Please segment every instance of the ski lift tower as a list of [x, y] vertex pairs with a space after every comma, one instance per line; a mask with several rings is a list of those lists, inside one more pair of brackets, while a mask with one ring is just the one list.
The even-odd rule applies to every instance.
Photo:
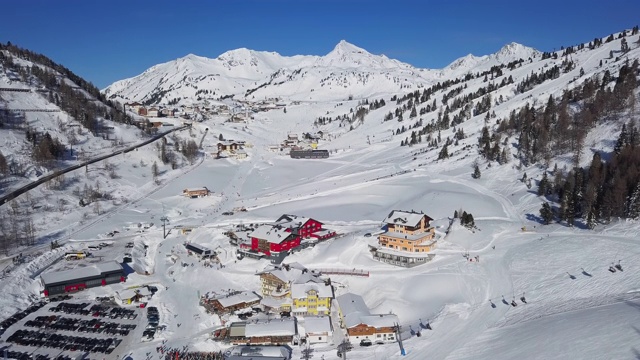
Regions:
[[169, 232], [166, 232], [166, 223], [170, 221], [169, 220], [166, 216], [163, 215], [160, 219], [161, 222], [162, 220], [163, 226], [163, 239], [166, 239], [167, 235], [168, 236], [171, 230], [169, 230]]
[[400, 325], [396, 323], [394, 326], [394, 331], [396, 335], [396, 339], [400, 348], [401, 355], [404, 356], [406, 355], [406, 352], [403, 346], [400, 330]]

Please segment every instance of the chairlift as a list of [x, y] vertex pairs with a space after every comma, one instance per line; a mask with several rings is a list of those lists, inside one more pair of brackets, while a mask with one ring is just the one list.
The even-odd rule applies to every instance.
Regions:
[[612, 265], [613, 266], [610, 266], [608, 270], [612, 273], [615, 273], [616, 272], [616, 268]]
[[516, 301], [514, 300], [516, 299], [512, 300], [511, 305], [514, 307], [518, 306], [517, 305]]
[[620, 259], [618, 262], [619, 263], [615, 265], [615, 268], [619, 271], [623, 271], [622, 267], [620, 263]]
[[525, 304], [527, 303], [524, 293], [523, 294], [521, 298], [520, 297], [521, 302]]

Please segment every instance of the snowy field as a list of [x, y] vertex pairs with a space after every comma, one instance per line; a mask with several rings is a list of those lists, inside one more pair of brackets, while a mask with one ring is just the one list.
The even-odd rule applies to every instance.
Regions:
[[[293, 160], [264, 152], [245, 161], [205, 159], [186, 174], [165, 179], [157, 191], [116, 211], [78, 233], [65, 246], [75, 248], [107, 240], [114, 244], [94, 254], [103, 258], [121, 260], [128, 241], [134, 241], [132, 269], [125, 286], [159, 284], [160, 290], [150, 304], [160, 308], [162, 324], [168, 327], [151, 342], [132, 345], [129, 351], [134, 359], [143, 358], [164, 339], [171, 346], [187, 345], [197, 350], [219, 350], [221, 345], [208, 339], [208, 333], [220, 325], [220, 318], [206, 314], [198, 304], [198, 294], [231, 289], [259, 291], [259, 277], [254, 274], [269, 262], [247, 259], [236, 261], [234, 249], [222, 233], [236, 224], [273, 221], [284, 212], [314, 217], [344, 236], [292, 255], [286, 261], [297, 261], [310, 268], [356, 268], [371, 271], [368, 278], [333, 276], [337, 296], [347, 291], [362, 295], [373, 312], [398, 314], [404, 328], [407, 359], [512, 358], [517, 354], [531, 354], [530, 358], [622, 358], [634, 356], [633, 343], [639, 339], [633, 325], [639, 318], [638, 249], [634, 222], [622, 223], [608, 231], [587, 231], [560, 225], [542, 226], [527, 217], [528, 189], [505, 170], [501, 182], [511, 186], [491, 189], [482, 181], [417, 169], [401, 175], [373, 180], [386, 174], [379, 161], [386, 161], [384, 154], [346, 154], [325, 160]], [[432, 216], [439, 232], [444, 232], [454, 211], [462, 209], [473, 214], [478, 228], [474, 233], [456, 223], [439, 244], [434, 261], [411, 269], [399, 268], [372, 260], [364, 233], [377, 231], [391, 209], [414, 209]], [[223, 268], [206, 267], [185, 252], [182, 242], [191, 241], [219, 250]], [[396, 343], [368, 348], [355, 348], [348, 356], [355, 359], [401, 359]], [[164, 214], [170, 219], [169, 229], [177, 225], [194, 226], [196, 230], [185, 236], [174, 229], [163, 241], [160, 217]], [[183, 188], [207, 186], [214, 192], [210, 197], [189, 200], [180, 195]], [[124, 284], [88, 290], [78, 296], [90, 299], [122, 290]], [[410, 331], [419, 329], [420, 322], [430, 321], [433, 331], [423, 331], [423, 337], [410, 337]], [[317, 345], [316, 357], [335, 358], [335, 349]], [[244, 205], [249, 211], [225, 217], [220, 213]], [[620, 259], [625, 271], [612, 274], [606, 268]], [[524, 292], [528, 303], [513, 307], [502, 302], [520, 298]], [[154, 223], [151, 228], [138, 234], [135, 223]], [[46, 271], [76, 265], [61, 260]], [[470, 263], [461, 255], [468, 252], [482, 261]], [[38, 283], [23, 279], [35, 294]], [[117, 229], [121, 232], [112, 238], [104, 234]], [[169, 259], [172, 251], [177, 263]]]

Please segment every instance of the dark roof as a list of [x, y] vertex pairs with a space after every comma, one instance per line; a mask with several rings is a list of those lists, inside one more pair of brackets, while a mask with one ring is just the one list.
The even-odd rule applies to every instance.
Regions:
[[50, 272], [42, 274], [41, 279], [45, 286], [58, 283], [62, 283], [72, 281], [79, 279], [103, 276], [105, 274], [119, 272], [124, 273], [123, 266], [114, 260], [109, 262], [94, 264], [89, 266], [76, 268], [70, 270]]

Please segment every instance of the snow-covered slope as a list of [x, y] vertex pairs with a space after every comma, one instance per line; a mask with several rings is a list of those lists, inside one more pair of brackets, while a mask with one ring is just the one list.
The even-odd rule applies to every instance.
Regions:
[[[292, 254], [288, 259], [312, 268], [362, 269], [370, 272], [370, 277], [330, 276], [338, 294], [357, 292], [374, 312], [398, 314], [408, 355], [400, 356], [397, 343], [368, 347], [354, 346], [349, 359], [511, 359], [517, 357], [537, 359], [601, 359], [638, 357], [637, 337], [640, 255], [637, 236], [640, 226], [638, 220], [617, 220], [590, 230], [561, 222], [542, 227], [538, 215], [543, 198], [536, 195], [535, 185], [546, 169], [538, 164], [526, 165], [519, 162], [517, 134], [504, 133], [502, 143], [512, 155], [506, 163], [487, 162], [478, 157], [477, 144], [483, 126], [492, 127], [525, 105], [536, 107], [595, 76], [616, 75], [625, 62], [640, 58], [636, 34], [629, 53], [620, 53], [621, 38], [563, 56], [545, 58], [520, 45], [511, 45], [493, 55], [463, 58], [456, 66], [436, 71], [415, 69], [341, 42], [328, 56], [291, 59], [287, 68], [277, 66], [284, 59], [259, 53], [253, 62], [250, 50], [234, 52], [215, 63], [216, 69], [234, 74], [237, 83], [252, 85], [232, 93], [243, 99], [286, 96], [286, 111], [278, 107], [258, 111], [245, 123], [231, 123], [223, 116], [208, 117], [193, 126], [191, 138], [203, 138], [202, 157], [196, 163], [176, 169], [161, 163], [154, 147], [124, 154], [118, 160], [120, 179], [107, 180], [100, 168], [74, 175], [73, 187], [96, 183], [114, 193], [119, 202], [102, 202], [108, 212], [55, 206], [61, 196], [78, 203], [73, 190], [39, 189], [38, 197], [51, 211], [35, 213], [37, 227], [47, 229], [47, 239], [63, 239], [67, 246], [83, 247], [86, 242], [112, 240], [117, 245], [100, 253], [105, 259], [121, 260], [125, 243], [134, 241], [134, 272], [128, 276], [126, 284], [91, 289], [76, 295], [78, 301], [88, 301], [134, 285], [158, 283], [160, 290], [150, 303], [160, 309], [165, 330], [149, 343], [140, 343], [138, 338], [118, 349], [119, 355], [142, 358], [162, 345], [213, 352], [228, 346], [210, 339], [208, 334], [223, 323], [221, 317], [204, 312], [195, 295], [232, 289], [258, 291], [261, 283], [255, 274], [269, 264], [267, 260], [238, 259], [224, 232], [240, 225], [273, 221], [284, 213], [313, 217], [344, 236]], [[439, 240], [433, 262], [407, 269], [375, 261], [367, 246], [376, 240], [363, 234], [379, 232], [381, 220], [393, 209], [425, 211], [443, 238]], [[10, 267], [15, 275], [0, 281], [2, 319], [29, 302], [41, 290], [33, 274], [77, 265], [65, 263], [49, 266], [52, 253], [41, 247], [25, 264]], [[440, 148], [423, 141], [410, 146], [398, 146], [414, 132], [437, 119], [457, 99], [474, 95], [490, 83], [497, 84], [510, 77], [514, 80], [470, 100], [471, 108], [490, 95], [491, 112], [470, 113], [461, 123], [427, 134], [444, 141], [463, 129], [464, 135], [449, 144], [449, 158], [438, 159]], [[622, 114], [611, 114], [593, 125], [583, 143], [581, 164], [589, 163], [593, 152], [610, 153], [622, 123], [639, 116], [630, 109]], [[298, 160], [267, 150], [291, 133], [324, 132], [318, 148], [331, 150], [329, 159]], [[457, 79], [521, 59], [521, 63], [488, 76], [473, 76], [443, 89], [436, 88], [426, 102], [412, 101], [419, 114], [412, 118], [409, 100], [398, 100], [421, 85]], [[211, 158], [220, 136], [253, 144], [244, 160]], [[186, 252], [183, 242], [190, 241], [215, 249], [224, 268], [205, 267]], [[569, 58], [575, 65], [525, 91], [518, 91], [518, 84], [534, 74], [562, 65]], [[154, 222], [166, 215], [173, 230], [166, 238], [158, 225], [141, 234], [130, 230], [132, 224]], [[452, 214], [461, 210], [473, 213], [477, 229], [471, 231], [455, 221], [445, 237]], [[361, 120], [350, 120], [363, 101], [359, 96], [387, 103], [369, 111]], [[336, 359], [336, 342], [313, 346], [315, 358]], [[207, 186], [214, 193], [207, 198], [189, 199], [181, 195], [184, 188]], [[573, 154], [563, 152], [548, 161], [560, 168], [573, 166]], [[471, 179], [472, 163], [479, 162], [483, 177]], [[162, 173], [154, 180], [148, 165], [156, 160]], [[433, 328], [419, 337], [411, 335], [427, 321]], [[197, 90], [178, 81], [173, 94]], [[609, 265], [620, 260], [625, 271], [608, 272]], [[189, 235], [180, 234], [178, 226], [194, 228]], [[531, 189], [521, 180], [525, 172], [534, 185]], [[268, 76], [249, 80], [260, 68]], [[249, 211], [222, 216], [241, 206]], [[184, 64], [210, 63], [195, 57]], [[471, 262], [462, 255], [479, 256], [480, 262]], [[293, 346], [294, 358], [301, 358], [301, 348]], [[107, 237], [115, 228], [121, 231], [117, 237]], [[188, 65], [187, 73], [205, 65]], [[449, 116], [458, 116], [463, 109], [454, 109]], [[434, 102], [435, 109], [419, 113]], [[318, 122], [320, 117], [330, 117], [332, 121]], [[526, 294], [527, 304], [518, 300]]]

